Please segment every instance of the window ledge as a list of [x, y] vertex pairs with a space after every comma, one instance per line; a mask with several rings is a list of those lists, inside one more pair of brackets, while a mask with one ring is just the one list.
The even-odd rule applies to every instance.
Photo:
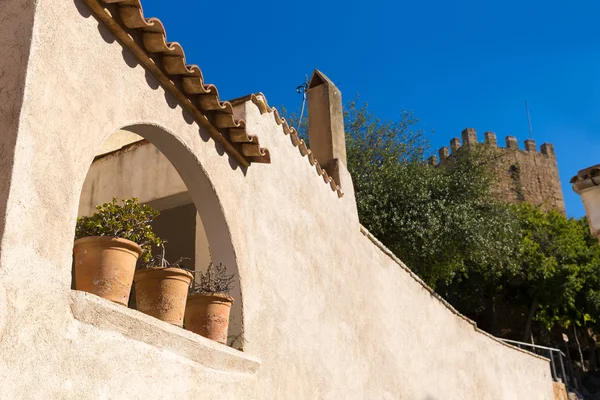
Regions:
[[74, 318], [80, 322], [92, 325], [100, 329], [115, 331], [129, 338], [140, 341], [159, 348], [163, 348], [212, 369], [230, 372], [253, 374], [260, 365], [260, 361], [247, 355], [242, 352], [154, 318], [137, 311], [116, 304], [92, 294], [73, 290], [71, 294], [71, 309]]

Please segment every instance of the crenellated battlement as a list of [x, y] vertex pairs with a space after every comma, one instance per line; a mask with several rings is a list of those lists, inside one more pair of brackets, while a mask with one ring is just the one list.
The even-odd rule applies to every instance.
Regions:
[[[480, 144], [484, 144], [495, 147], [502, 148], [498, 144], [496, 133], [488, 131], [484, 133], [484, 142], [478, 142], [477, 133], [474, 128], [467, 128], [462, 131], [461, 138], [457, 137], [452, 138], [449, 143], [449, 147], [444, 146], [438, 150], [438, 155], [433, 155], [428, 159], [428, 163], [432, 165], [444, 164], [448, 158], [452, 157], [460, 148]], [[545, 156], [549, 158], [555, 159], [554, 145], [546, 142], [540, 146], [540, 151], [538, 152], [535, 140], [527, 138], [524, 142], [524, 149], [520, 148], [516, 136], [506, 136], [504, 149], [508, 150], [519, 151], [527, 153], [537, 153]]]
[[499, 173], [499, 181], [494, 189], [495, 195], [510, 202], [517, 202], [525, 201], [538, 205], [542, 205], [545, 209], [554, 208], [564, 212], [565, 208], [554, 147], [551, 143], [543, 143], [538, 150], [535, 140], [526, 138], [523, 149], [515, 136], [506, 136], [504, 141], [505, 147], [499, 147], [496, 133], [488, 131], [484, 133], [484, 141], [479, 143], [476, 130], [472, 128], [465, 128], [461, 134], [461, 138], [455, 137], [449, 141], [449, 146], [445, 146], [439, 149], [438, 154], [428, 158], [428, 164], [435, 166], [443, 166], [449, 164], [451, 160], [470, 147], [484, 144], [496, 149], [499, 156], [496, 167]]

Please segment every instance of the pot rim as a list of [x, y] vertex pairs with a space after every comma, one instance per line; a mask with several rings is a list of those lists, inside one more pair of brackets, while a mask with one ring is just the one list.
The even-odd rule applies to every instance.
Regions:
[[134, 282], [137, 282], [141, 280], [152, 279], [164, 279], [170, 277], [186, 278], [189, 279], [190, 285], [194, 275], [190, 272], [181, 268], [173, 267], [152, 267], [150, 268], [145, 268], [136, 270], [134, 276]]
[[229, 296], [229, 295], [217, 293], [213, 294], [206, 294], [198, 293], [196, 294], [188, 295], [188, 303], [190, 299], [197, 299], [201, 298], [208, 299], [216, 299], [212, 301], [219, 301], [231, 303], [235, 303], [233, 297]]
[[97, 243], [101, 246], [108, 246], [116, 247], [125, 248], [134, 252], [138, 254], [138, 257], [142, 255], [143, 251], [142, 247], [135, 242], [130, 240], [118, 237], [106, 236], [88, 236], [81, 238], [74, 240], [74, 251], [76, 247], [85, 245], [91, 243]]

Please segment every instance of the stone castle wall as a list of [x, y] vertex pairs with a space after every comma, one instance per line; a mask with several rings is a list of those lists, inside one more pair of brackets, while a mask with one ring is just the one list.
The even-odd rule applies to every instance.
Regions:
[[[555, 209], [565, 214], [565, 206], [554, 148], [552, 144], [546, 143], [542, 144], [538, 153], [535, 141], [531, 139], [525, 140], [525, 149], [520, 149], [517, 140], [513, 135], [505, 138], [506, 148], [498, 147], [496, 134], [492, 132], [484, 132], [485, 144], [497, 150], [498, 159], [497, 163], [498, 181], [493, 190], [497, 197], [515, 204], [523, 201], [542, 206], [544, 210]], [[450, 148], [442, 147], [439, 151], [439, 159], [435, 156], [430, 157], [429, 162], [433, 165], [446, 165], [463, 148], [479, 144], [475, 129], [468, 128], [462, 131], [462, 144], [460, 138], [453, 138], [450, 142]]]

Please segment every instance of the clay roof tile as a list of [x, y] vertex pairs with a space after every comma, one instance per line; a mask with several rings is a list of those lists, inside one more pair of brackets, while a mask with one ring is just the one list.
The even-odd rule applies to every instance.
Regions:
[[[341, 189], [319, 164], [312, 153], [294, 129], [281, 117], [276, 109], [269, 106], [263, 93], [253, 94], [230, 102], [221, 100], [216, 86], [205, 83], [201, 69], [196, 65], [187, 65], [184, 50], [178, 42], [168, 42], [164, 26], [158, 18], [145, 18], [140, 0], [84, 0], [95, 14], [120, 41], [124, 46], [129, 48], [144, 66], [153, 73], [163, 87], [178, 99], [182, 107], [191, 113], [199, 124], [207, 129], [213, 139], [222, 144], [227, 152], [244, 166], [248, 166], [251, 162], [270, 163], [270, 153], [267, 149], [260, 147], [258, 137], [246, 134], [245, 121], [235, 119], [232, 105], [250, 100], [259, 108], [261, 114], [270, 113], [274, 116], [275, 122], [282, 127], [284, 134], [290, 135], [292, 144], [297, 147], [302, 156], [307, 156], [309, 163], [315, 167], [317, 172], [339, 197], [343, 196]], [[130, 31], [138, 31], [137, 39], [131, 35]], [[329, 79], [323, 75], [320, 79]]]

